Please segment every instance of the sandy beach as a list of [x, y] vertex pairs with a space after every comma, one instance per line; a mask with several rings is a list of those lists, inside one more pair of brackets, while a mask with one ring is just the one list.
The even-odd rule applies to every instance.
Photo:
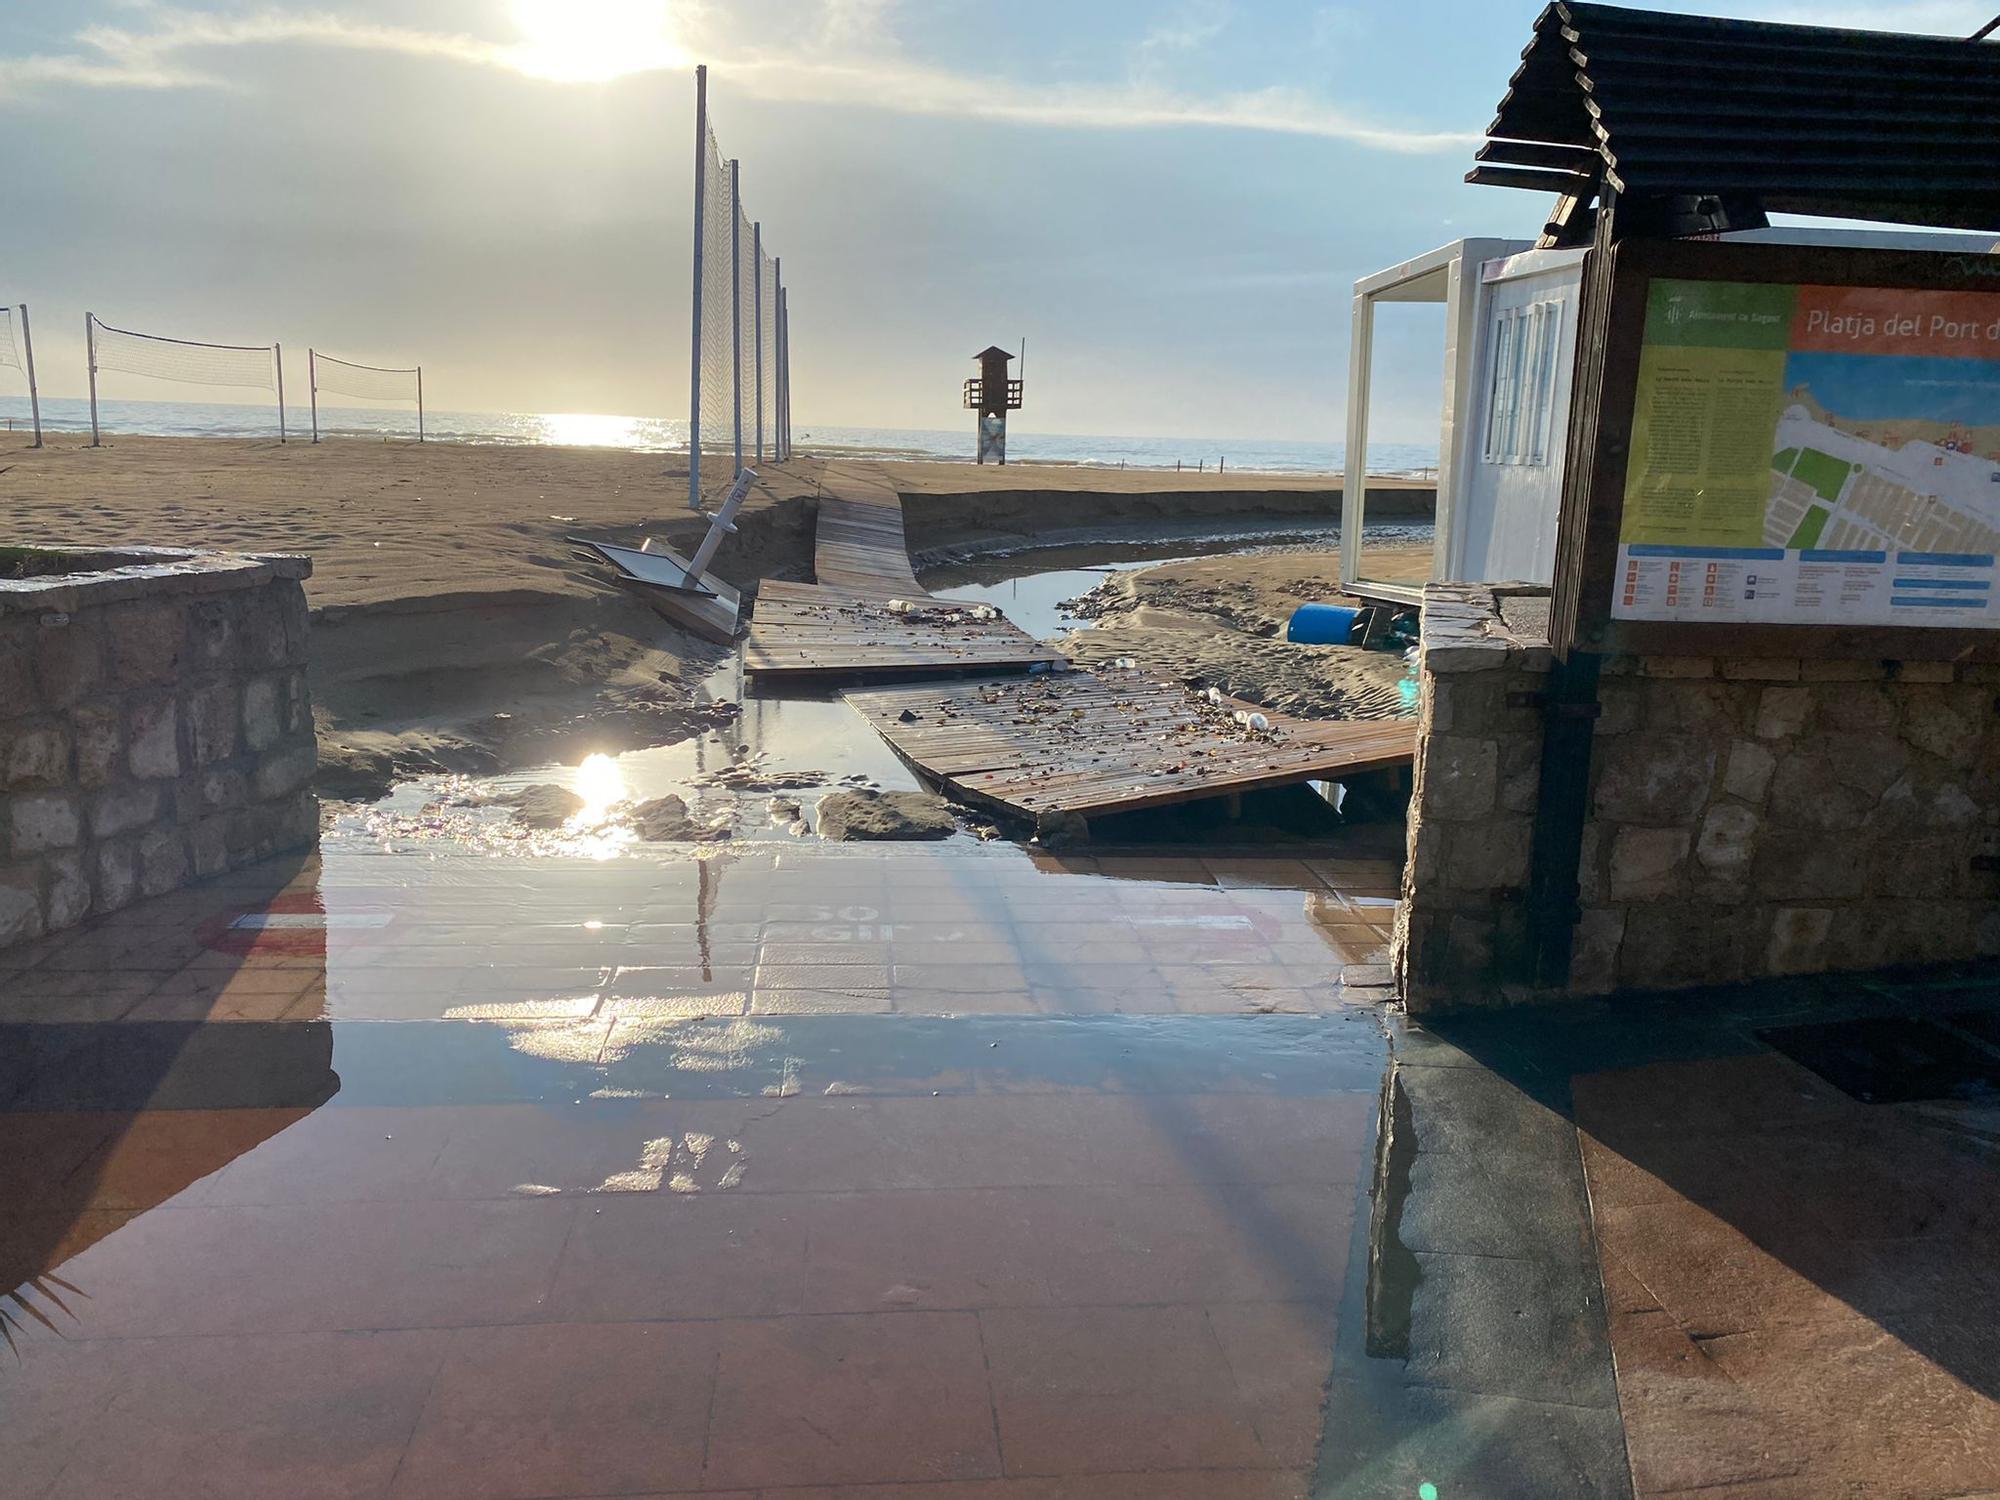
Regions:
[[[576, 563], [564, 538], [581, 534], [634, 543], [647, 534], [690, 549], [707, 523], [687, 509], [685, 457], [610, 449], [343, 440], [319, 444], [229, 439], [116, 437], [94, 450], [80, 434], [56, 434], [38, 451], [20, 434], [0, 434], [0, 509], [9, 541], [61, 544], [172, 543], [312, 556], [313, 686], [328, 791], [366, 794], [395, 775], [442, 768], [478, 772], [560, 754], [580, 734], [596, 746], [662, 742], [700, 727], [689, 692], [725, 652], [671, 628], [638, 599], [603, 584]], [[959, 555], [1192, 524], [1326, 527], [1340, 516], [1339, 483], [1312, 477], [1010, 465], [1004, 469], [938, 462], [879, 463], [903, 496], [912, 549], [920, 554]], [[763, 577], [810, 578], [815, 493], [838, 463], [804, 456], [761, 473], [717, 569], [741, 588]], [[1427, 516], [1432, 492], [1424, 483], [1384, 481], [1370, 487], [1370, 517]]]

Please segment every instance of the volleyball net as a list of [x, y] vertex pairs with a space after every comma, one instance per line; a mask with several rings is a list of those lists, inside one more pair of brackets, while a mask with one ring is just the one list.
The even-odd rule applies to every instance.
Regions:
[[313, 440], [319, 442], [318, 396], [321, 391], [356, 399], [385, 402], [412, 402], [415, 408], [417, 441], [424, 442], [424, 419], [422, 367], [379, 367], [339, 359], [308, 347], [309, 384]]
[[20, 371], [28, 388], [33, 436], [32, 447], [42, 447], [38, 392], [27, 303], [10, 305], [0, 304], [0, 368]]
[[105, 324], [87, 311], [86, 326], [92, 437], [92, 446], [102, 445], [98, 417], [98, 376], [101, 371], [115, 371], [160, 380], [217, 387], [252, 388], [275, 391], [280, 441], [286, 441], [282, 355], [281, 345], [234, 345], [182, 339], [138, 332]]
[[[689, 495], [690, 507], [701, 508], [704, 477], [731, 480], [748, 464], [789, 459], [789, 345], [782, 326], [784, 295], [780, 261], [766, 248], [761, 223], [750, 216], [743, 201], [741, 162], [723, 156], [707, 111], [707, 68], [697, 68], [693, 258]], [[721, 461], [704, 464], [704, 454]]]

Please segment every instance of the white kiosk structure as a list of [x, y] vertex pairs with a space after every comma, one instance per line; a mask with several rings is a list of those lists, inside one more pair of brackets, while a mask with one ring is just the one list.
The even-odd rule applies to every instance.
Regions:
[[[1342, 589], [1363, 599], [1411, 606], [1421, 601], [1423, 583], [1367, 579], [1361, 572], [1362, 523], [1365, 511], [1370, 377], [1374, 350], [1375, 308], [1382, 303], [1442, 303], [1446, 310], [1435, 529], [1430, 581], [1549, 584], [1553, 578], [1557, 515], [1562, 488], [1584, 248], [1542, 249], [1527, 240], [1462, 239], [1357, 281], [1353, 305], [1342, 530]], [[1717, 235], [1728, 240], [1984, 254], [2000, 249], [1990, 236], [1927, 231], [1767, 228]]]

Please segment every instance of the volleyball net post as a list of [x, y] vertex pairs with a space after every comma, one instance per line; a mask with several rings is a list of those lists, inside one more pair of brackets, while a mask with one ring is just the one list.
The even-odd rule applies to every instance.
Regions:
[[[37, 376], [35, 369], [28, 305], [24, 302], [10, 306], [0, 303], [0, 366], [22, 370], [28, 387], [33, 440], [30, 446], [39, 449], [42, 445]], [[18, 346], [12, 328], [17, 321], [20, 331]]]

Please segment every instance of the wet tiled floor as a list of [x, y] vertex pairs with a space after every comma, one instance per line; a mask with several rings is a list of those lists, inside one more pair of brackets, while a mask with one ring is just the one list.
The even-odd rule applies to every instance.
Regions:
[[[1757, 1028], [1881, 1006], [1886, 989], [1839, 983], [1406, 1024], [1379, 1004], [1394, 869], [1379, 860], [1052, 858], [957, 842], [940, 849], [758, 848], [659, 860], [331, 854], [166, 896], [63, 938], [0, 952], [0, 1284], [0, 1495], [12, 1496], [759, 1496], [771, 1500], [1232, 1500], [1440, 1497], [1954, 1497], [2000, 1493], [2000, 1129], [1992, 1107], [1863, 1103], [1765, 1045]], [[1973, 1045], [2000, 1013], [2000, 981], [1985, 973], [1937, 999]]]
[[778, 851], [651, 863], [336, 855], [164, 897], [69, 937], [0, 954], [0, 1279], [16, 1287], [0, 1384], [0, 1470], [9, 1496], [212, 1495], [574, 1496], [707, 1493], [853, 1497], [1299, 1496], [1308, 1492], [1333, 1335], [1371, 1144], [1385, 1043], [1375, 1008], [1343, 999], [1342, 971], [1372, 980], [1392, 910], [1392, 868], [1368, 861], [1047, 860], [979, 851]]

